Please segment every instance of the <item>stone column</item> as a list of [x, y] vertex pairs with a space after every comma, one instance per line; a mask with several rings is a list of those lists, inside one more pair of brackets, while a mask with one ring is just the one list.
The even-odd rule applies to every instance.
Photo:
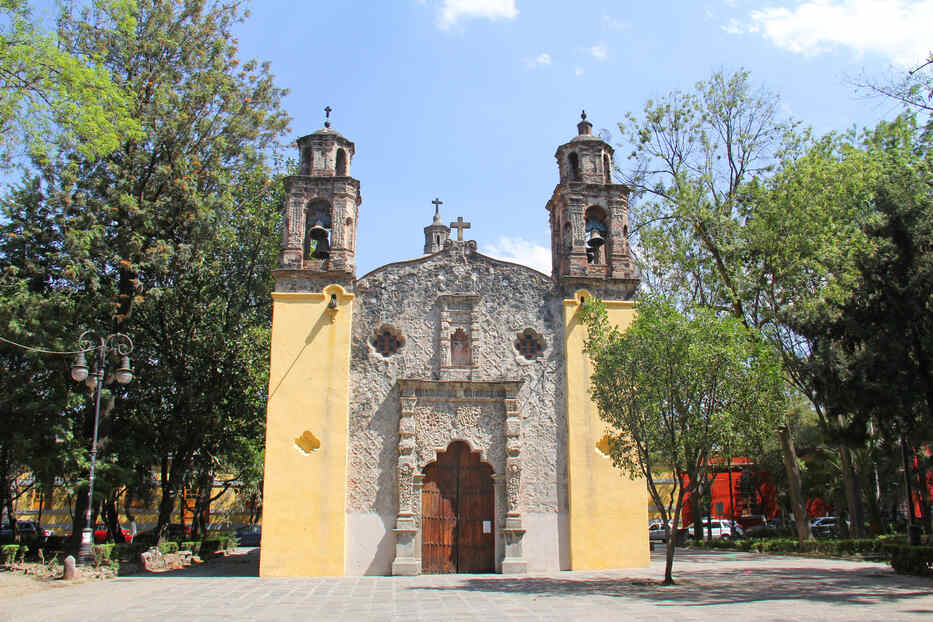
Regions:
[[520, 453], [521, 445], [521, 420], [516, 397], [517, 389], [512, 388], [508, 390], [505, 402], [506, 465], [505, 482], [507, 509], [505, 526], [503, 530], [505, 555], [502, 565], [502, 574], [519, 574], [527, 572], [527, 563], [523, 558], [522, 543], [524, 532], [520, 510], [521, 461]]
[[417, 546], [417, 536], [418, 532], [415, 511], [415, 470], [416, 466], [415, 447], [415, 406], [417, 399], [414, 394], [414, 388], [402, 385], [401, 410], [399, 425], [399, 454], [397, 471], [398, 481], [398, 505], [399, 509], [394, 533], [395, 537], [396, 553], [392, 566], [392, 575], [419, 575], [421, 569], [420, 550]]
[[503, 530], [505, 527], [505, 517], [507, 504], [505, 492], [505, 487], [506, 479], [504, 474], [493, 474], [494, 496], [494, 506], [495, 534], [494, 547], [495, 571], [501, 573], [504, 555], [504, 537]]

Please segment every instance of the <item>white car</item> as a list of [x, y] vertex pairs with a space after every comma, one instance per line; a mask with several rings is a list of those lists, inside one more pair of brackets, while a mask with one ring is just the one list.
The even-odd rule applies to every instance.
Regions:
[[726, 539], [744, 536], [744, 531], [739, 524], [730, 521], [725, 519], [712, 519], [703, 521], [703, 532], [704, 538], [708, 532], [713, 539]]

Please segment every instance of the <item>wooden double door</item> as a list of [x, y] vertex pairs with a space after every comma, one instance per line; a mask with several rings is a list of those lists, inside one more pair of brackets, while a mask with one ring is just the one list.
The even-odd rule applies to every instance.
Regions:
[[479, 456], [471, 452], [467, 444], [456, 440], [430, 464], [425, 468], [422, 493], [422, 572], [427, 574], [448, 573], [494, 572], [494, 492], [491, 467], [481, 462]]

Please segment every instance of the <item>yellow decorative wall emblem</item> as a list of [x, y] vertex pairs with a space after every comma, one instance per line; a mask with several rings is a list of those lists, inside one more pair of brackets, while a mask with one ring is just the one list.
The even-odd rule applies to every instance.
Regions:
[[305, 430], [301, 436], [295, 439], [295, 445], [300, 451], [306, 455], [318, 450], [321, 445], [320, 441], [312, 432]]
[[611, 456], [611, 439], [609, 435], [605, 434], [596, 444], [596, 449], [607, 458]]

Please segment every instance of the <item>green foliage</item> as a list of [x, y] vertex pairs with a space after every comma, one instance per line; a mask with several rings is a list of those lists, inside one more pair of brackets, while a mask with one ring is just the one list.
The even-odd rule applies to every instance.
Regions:
[[238, 546], [238, 541], [236, 537], [232, 535], [220, 534], [222, 535], [213, 535], [202, 540], [200, 551], [205, 556], [210, 555], [219, 551], [226, 551], [234, 549]]
[[97, 544], [92, 546], [92, 551], [95, 562], [95, 566], [99, 567], [103, 565], [110, 565], [112, 561], [119, 563], [119, 559], [114, 559], [112, 556], [117, 545], [112, 543], [105, 544]]
[[775, 554], [786, 553], [820, 556], [839, 557], [845, 557], [857, 555], [867, 557], [887, 557], [887, 549], [891, 546], [881, 539], [827, 539], [799, 541], [795, 538], [757, 538], [751, 539], [697, 541], [691, 545], [702, 548], [725, 549]]
[[870, 201], [871, 217], [860, 223], [861, 238], [865, 241], [853, 255], [852, 283], [837, 304], [820, 306], [810, 313], [794, 315], [793, 328], [812, 342], [812, 357], [801, 367], [828, 407], [849, 420], [848, 436], [864, 439], [868, 422], [874, 418], [888, 434], [925, 436], [933, 425], [933, 340], [933, 252], [930, 242], [933, 237], [933, 161], [930, 157], [929, 139], [909, 116], [890, 123], [882, 123], [865, 137], [866, 150], [871, 154], [877, 173], [872, 180]]
[[[750, 448], [760, 446], [762, 437], [774, 431], [784, 410], [784, 397], [779, 358], [772, 348], [732, 317], [719, 317], [708, 308], [694, 307], [682, 314], [669, 300], [650, 296], [638, 306], [636, 318], [625, 333], [610, 325], [605, 308], [599, 301], [586, 301], [581, 314], [589, 332], [585, 348], [593, 363], [592, 396], [610, 433], [610, 452], [613, 463], [632, 477], [645, 477], [651, 497], [664, 520], [676, 528], [685, 493], [699, 481], [706, 481], [712, 458], [747, 454]], [[655, 475], [670, 471], [674, 482], [665, 498], [655, 483]], [[668, 555], [668, 581], [673, 557]], [[690, 483], [686, 488], [682, 485], [688, 475]]]
[[0, 558], [4, 565], [12, 565], [16, 560], [20, 553], [20, 549], [25, 547], [21, 547], [21, 545], [16, 544], [0, 545]]
[[164, 554], [168, 554], [175, 553], [179, 551], [179, 543], [172, 541], [163, 541], [158, 544], [158, 549], [160, 553]]
[[194, 555], [198, 555], [201, 547], [202, 541], [178, 541], [179, 550], [186, 551], [190, 551]]
[[[27, 344], [71, 351], [82, 328], [129, 333], [134, 342], [134, 383], [125, 387], [111, 384], [104, 394], [96, 501], [109, 499], [125, 485], [136, 492], [150, 486], [152, 466], [162, 466], [160, 526], [168, 520], [178, 490], [193, 486], [204, 473], [243, 477], [254, 487], [261, 473], [271, 301], [268, 294], [277, 260], [282, 189], [264, 161], [289, 122], [268, 66], [239, 58], [233, 31], [244, 16], [239, 3], [160, 0], [138, 0], [133, 19], [110, 31], [99, 27], [104, 14], [66, 11], [59, 21], [59, 44], [79, 56], [102, 55], [101, 63], [113, 80], [135, 96], [129, 105], [146, 138], [125, 136], [107, 156], [93, 157], [66, 142], [33, 163], [36, 176], [27, 178], [4, 200], [0, 242], [4, 270], [0, 274], [0, 335]], [[67, 359], [46, 360], [3, 346], [0, 356], [9, 353], [8, 396], [4, 417], [24, 424], [22, 436], [0, 437], [0, 449], [17, 442], [6, 470], [0, 463], [0, 481], [12, 481], [17, 474], [34, 467], [34, 456], [60, 470], [68, 486], [80, 488], [87, 465], [91, 406], [81, 387], [69, 381]]]
[[121, 563], [138, 563], [140, 554], [148, 550], [149, 546], [145, 544], [135, 543], [122, 543], [116, 544], [114, 549], [111, 555], [111, 559], [115, 559]]
[[889, 559], [892, 567], [897, 574], [904, 574], [926, 576], [933, 575], [933, 546], [911, 546], [903, 544], [886, 544], [883, 550]]
[[[42, 31], [26, 0], [6, 0], [0, 4], [0, 142], [0, 163], [6, 163], [22, 148], [34, 157], [47, 158], [55, 148], [71, 146], [83, 157], [91, 159], [114, 151], [123, 139], [142, 139], [139, 122], [132, 115], [133, 94], [116, 81], [107, 66], [106, 48], [76, 47], [56, 34]], [[135, 2], [131, 0], [89, 0], [81, 12], [88, 25], [101, 38], [131, 38], [135, 36]], [[64, 3], [62, 19], [71, 19], [75, 10], [74, 3]]]

